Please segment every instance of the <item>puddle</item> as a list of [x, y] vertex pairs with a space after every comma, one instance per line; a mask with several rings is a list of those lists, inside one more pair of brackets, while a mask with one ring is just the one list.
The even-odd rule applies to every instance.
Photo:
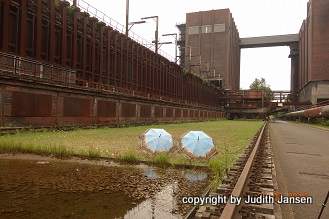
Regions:
[[50, 218], [181, 218], [187, 213], [191, 206], [183, 205], [180, 201], [183, 196], [193, 196], [201, 194], [208, 184], [208, 173], [200, 171], [155, 168], [146, 165], [128, 166], [122, 166], [105, 162], [90, 165], [87, 161], [81, 162], [64, 161], [51, 159], [30, 160], [10, 159], [0, 157], [0, 218], [42, 218], [46, 216]]
[[153, 197], [146, 200], [141, 203], [136, 207], [130, 210], [125, 214], [124, 218], [134, 219], [157, 218], [182, 218], [182, 216], [178, 214], [178, 210], [176, 208], [177, 205], [175, 197], [178, 188], [176, 184], [171, 184], [164, 188]]
[[204, 172], [195, 171], [191, 170], [186, 170], [184, 174], [185, 178], [189, 181], [192, 182], [196, 182], [206, 180], [208, 178], [208, 174]]

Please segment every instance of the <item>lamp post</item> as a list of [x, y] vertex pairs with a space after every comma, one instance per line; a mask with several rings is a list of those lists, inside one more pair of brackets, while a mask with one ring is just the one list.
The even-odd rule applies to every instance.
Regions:
[[177, 63], [177, 56], [178, 58], [177, 53], [177, 44], [178, 40], [177, 42], [178, 34], [176, 33], [172, 33], [170, 34], [164, 34], [161, 36], [174, 36], [175, 40], [175, 63]]
[[126, 35], [128, 38], [129, 30], [129, 5], [130, 1], [129, 3], [130, 0], [126, 0]]
[[[174, 44], [171, 42], [158, 42], [158, 46], [159, 44], [158, 48], [161, 49], [159, 48], [163, 45]], [[152, 41], [153, 43], [156, 41]]]
[[137, 24], [142, 24], [147, 22], [144, 21], [135, 21], [137, 22], [132, 22], [128, 23], [129, 28], [128, 26], [128, 33], [132, 27]]
[[155, 53], [158, 54], [159, 37], [158, 33], [159, 27], [159, 17], [157, 16], [152, 16], [148, 17], [144, 17], [140, 19], [144, 20], [149, 19], [154, 19], [156, 20], [156, 24], [155, 37]]

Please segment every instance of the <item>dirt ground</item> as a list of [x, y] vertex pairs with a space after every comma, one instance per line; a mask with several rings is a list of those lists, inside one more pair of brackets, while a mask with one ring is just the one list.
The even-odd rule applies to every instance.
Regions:
[[199, 174], [188, 170], [164, 169], [155, 168], [143, 165], [135, 166], [121, 166], [101, 161], [97, 162], [83, 161], [65, 161], [34, 156], [24, 155], [18, 156], [0, 155], [0, 218], [127, 218], [149, 218], [155, 213], [159, 216], [170, 215], [174, 218], [178, 218], [182, 215], [186, 214], [190, 207], [180, 203], [181, 197], [188, 195], [200, 195], [208, 184], [207, 173], [201, 173], [201, 179]]

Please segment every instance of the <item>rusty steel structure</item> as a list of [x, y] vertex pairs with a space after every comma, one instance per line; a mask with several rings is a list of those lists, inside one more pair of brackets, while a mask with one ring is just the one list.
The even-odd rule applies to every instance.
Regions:
[[209, 105], [216, 105], [216, 90], [206, 85], [198, 78], [189, 74], [184, 74], [180, 67], [163, 57], [158, 55], [109, 26], [95, 18], [64, 1], [44, 0], [37, 1], [23, 0], [2, 0], [1, 5], [3, 13], [1, 50], [4, 52], [35, 59], [39, 61], [63, 66], [76, 70], [76, 84], [85, 87], [110, 86], [121, 89], [133, 90], [137, 93], [142, 93], [146, 96], [153, 95]]
[[272, 97], [268, 95], [262, 90], [242, 90], [238, 91], [227, 91], [223, 92], [219, 98], [222, 105], [225, 110], [227, 118], [231, 119], [238, 118], [263, 118], [274, 108], [277, 103], [272, 102]]
[[[8, 77], [20, 81], [14, 86], [23, 86], [22, 81], [23, 76], [33, 77], [35, 84], [34, 89], [39, 89], [41, 94], [42, 90], [38, 83], [45, 83], [54, 86], [63, 86], [67, 89], [78, 89], [91, 92], [85, 95], [90, 96], [92, 92], [105, 93], [114, 93], [119, 97], [128, 96], [133, 100], [140, 98], [154, 103], [163, 102], [180, 107], [185, 116], [191, 115], [184, 111], [187, 107], [196, 109], [201, 108], [214, 112], [219, 112], [218, 90], [192, 74], [185, 73], [181, 67], [161, 55], [155, 53], [142, 43], [138, 42], [127, 36], [115, 25], [106, 19], [104, 13], [100, 19], [98, 11], [93, 13], [87, 8], [78, 8], [85, 1], [74, 1], [75, 5], [67, 1], [51, 0], [0, 0], [0, 66], [2, 90], [2, 105], [4, 105], [6, 93], [4, 85], [9, 81]], [[74, 101], [64, 101], [64, 109], [67, 103], [72, 108], [86, 107], [83, 103], [74, 105]], [[157, 110], [151, 107], [150, 113], [146, 113], [151, 118], [151, 114], [157, 114]], [[129, 106], [122, 104], [119, 110], [128, 111]], [[15, 95], [12, 95], [11, 101], [15, 102]], [[79, 116], [90, 115], [89, 111]], [[167, 115], [171, 114], [169, 109]], [[134, 114], [132, 109], [130, 114]]]
[[71, 126], [90, 126], [109, 125], [118, 126], [126, 124], [142, 124], [158, 122], [167, 122], [200, 121], [220, 118], [225, 115], [215, 107], [210, 107], [206, 105], [198, 105], [174, 101], [176, 100], [157, 99], [153, 96], [146, 97], [137, 93], [130, 91], [100, 86], [94, 88], [86, 87], [76, 84], [76, 72], [70, 68], [65, 68], [61, 66], [46, 64], [30, 59], [7, 54], [5, 53], [0, 53], [0, 75], [1, 79], [0, 84], [0, 126], [7, 128], [13, 127], [20, 128], [28, 126], [33, 128], [46, 127], [44, 128]]
[[324, 101], [316, 105], [309, 107], [305, 109], [302, 109], [284, 114], [285, 115], [280, 116], [280, 118], [291, 119], [301, 119], [301, 120], [305, 119], [324, 118], [329, 118], [329, 101]]

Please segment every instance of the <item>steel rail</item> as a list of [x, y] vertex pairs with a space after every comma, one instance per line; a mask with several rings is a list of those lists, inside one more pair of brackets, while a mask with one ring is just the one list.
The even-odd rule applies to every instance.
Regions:
[[[262, 128], [255, 145], [250, 155], [236, 184], [233, 190], [231, 195], [237, 197], [241, 197], [244, 188], [250, 172], [255, 158], [258, 150], [260, 146], [263, 136], [265, 128], [267, 125], [267, 123], [265, 123]], [[235, 212], [237, 207], [239, 207], [235, 204], [229, 203], [227, 203], [224, 208], [222, 213], [220, 217], [220, 219], [229, 219], [233, 218]]]

